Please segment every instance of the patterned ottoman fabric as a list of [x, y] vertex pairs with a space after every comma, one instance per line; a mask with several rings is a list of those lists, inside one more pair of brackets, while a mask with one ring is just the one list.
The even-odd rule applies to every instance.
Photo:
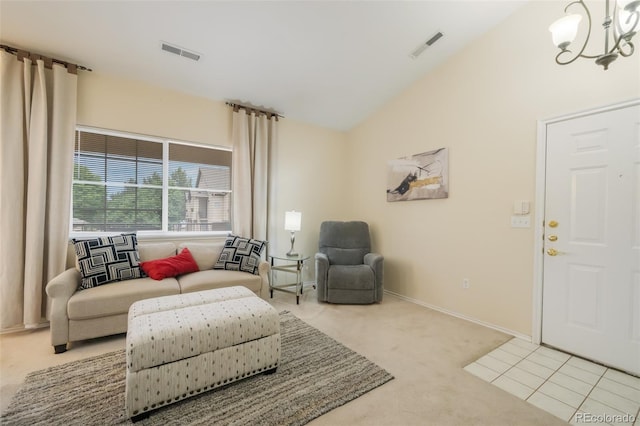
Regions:
[[125, 404], [128, 417], [140, 416], [149, 411], [194, 395], [258, 373], [276, 371], [280, 357], [280, 329], [278, 313], [270, 304], [254, 295], [251, 291], [245, 297], [243, 290], [232, 288], [178, 295], [146, 300], [134, 303], [129, 312], [129, 327], [126, 341], [127, 359]]
[[235, 286], [218, 289], [199, 291], [200, 292], [185, 293], [178, 296], [174, 295], [154, 298], [142, 300], [135, 303], [130, 307], [128, 320], [130, 321], [135, 317], [151, 313], [164, 311], [186, 307], [200, 305], [227, 300], [238, 299], [248, 297], [256, 297], [256, 294], [247, 288], [242, 286]]

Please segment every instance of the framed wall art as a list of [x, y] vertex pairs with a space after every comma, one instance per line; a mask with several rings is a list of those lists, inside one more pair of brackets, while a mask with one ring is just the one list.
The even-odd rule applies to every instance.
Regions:
[[449, 189], [448, 174], [448, 148], [440, 148], [435, 150], [388, 161], [387, 184], [387, 202], [427, 199], [435, 199], [448, 198]]

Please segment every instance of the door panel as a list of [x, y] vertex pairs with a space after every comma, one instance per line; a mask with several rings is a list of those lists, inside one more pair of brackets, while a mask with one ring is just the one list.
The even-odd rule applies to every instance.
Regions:
[[604, 244], [605, 232], [605, 215], [607, 195], [607, 169], [602, 167], [574, 170], [571, 171], [573, 197], [571, 200], [571, 223], [570, 242], [575, 243], [581, 243]]
[[567, 296], [567, 322], [569, 326], [585, 328], [595, 332], [601, 332], [605, 329], [602, 319], [602, 306], [603, 280], [604, 272], [602, 268], [585, 265], [568, 265], [569, 273], [567, 284], [568, 295]]
[[543, 276], [543, 314], [542, 342], [579, 355], [636, 374], [640, 374], [640, 133], [640, 104], [629, 107], [607, 111], [547, 125], [545, 200], [545, 234]]

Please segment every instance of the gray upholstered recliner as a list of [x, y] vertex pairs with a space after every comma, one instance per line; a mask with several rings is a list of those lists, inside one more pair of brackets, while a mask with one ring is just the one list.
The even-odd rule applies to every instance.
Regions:
[[365, 304], [383, 301], [383, 256], [375, 253], [370, 253], [371, 247], [368, 223], [358, 221], [342, 222], [336, 221], [326, 221], [321, 224], [319, 238], [319, 251], [315, 256], [317, 293], [318, 301], [343, 304]]

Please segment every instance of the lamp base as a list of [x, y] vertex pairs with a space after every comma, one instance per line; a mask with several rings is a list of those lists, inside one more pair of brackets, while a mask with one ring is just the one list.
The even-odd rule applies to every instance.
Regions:
[[294, 231], [293, 231], [291, 231], [291, 247], [289, 251], [289, 252], [286, 253], [286, 256], [291, 257], [295, 257], [299, 254], [294, 251], [295, 233]]

